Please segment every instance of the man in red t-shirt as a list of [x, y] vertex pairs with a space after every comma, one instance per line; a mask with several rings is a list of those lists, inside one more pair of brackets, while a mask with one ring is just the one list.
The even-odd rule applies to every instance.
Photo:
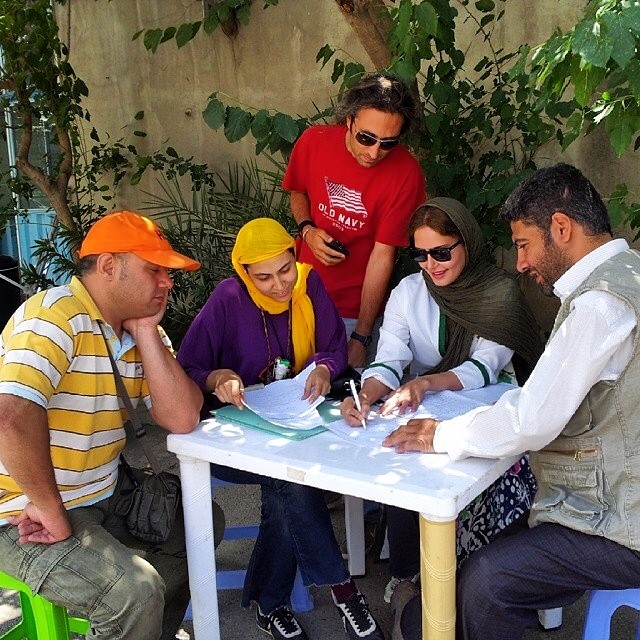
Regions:
[[[283, 182], [283, 188], [290, 192], [291, 211], [298, 225], [301, 242], [299, 261], [312, 264], [319, 274], [345, 322], [349, 337], [349, 365], [360, 368], [365, 364], [375, 322], [382, 312], [398, 246], [407, 246], [406, 227], [411, 214], [426, 198], [425, 181], [418, 162], [399, 142], [399, 136], [409, 128], [415, 115], [415, 105], [407, 87], [392, 75], [374, 74], [365, 78], [345, 93], [335, 113], [339, 124], [313, 126], [306, 130], [295, 145]], [[329, 247], [336, 240], [340, 244]]]

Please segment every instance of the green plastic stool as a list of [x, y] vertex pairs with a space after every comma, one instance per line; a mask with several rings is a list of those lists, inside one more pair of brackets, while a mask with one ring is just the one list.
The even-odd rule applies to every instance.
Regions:
[[86, 619], [69, 616], [65, 607], [54, 604], [41, 596], [34, 594], [28, 585], [0, 571], [0, 588], [18, 591], [20, 599], [22, 614], [22, 620], [15, 626], [0, 636], [0, 640], [71, 640], [71, 633], [86, 635], [91, 623]]

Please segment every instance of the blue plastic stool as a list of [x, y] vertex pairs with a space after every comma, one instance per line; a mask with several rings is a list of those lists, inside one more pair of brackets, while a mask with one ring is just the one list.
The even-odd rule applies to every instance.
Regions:
[[85, 635], [90, 626], [90, 622], [82, 618], [69, 616], [65, 607], [52, 603], [41, 596], [33, 593], [28, 585], [7, 574], [0, 572], [0, 588], [17, 591], [20, 599], [22, 618], [20, 622], [2, 634], [0, 640], [70, 640], [72, 633]]
[[[611, 619], [616, 610], [622, 606], [628, 606], [640, 611], [640, 588], [636, 589], [616, 590], [598, 590], [591, 592], [587, 609], [584, 629], [583, 640], [609, 640]], [[640, 640], [640, 624], [636, 632], [636, 639]]]
[[[313, 597], [303, 582], [298, 568], [290, 598], [291, 610], [297, 613], [303, 613], [313, 610], [314, 606]], [[243, 589], [246, 572], [245, 568], [235, 570], [216, 570], [216, 584], [218, 590]], [[259, 525], [238, 525], [234, 526], [226, 526], [223, 540], [254, 539], [258, 536]], [[234, 484], [211, 476], [211, 483], [212, 499], [214, 495], [216, 487], [229, 486]], [[186, 620], [192, 619], [191, 604], [185, 615]]]

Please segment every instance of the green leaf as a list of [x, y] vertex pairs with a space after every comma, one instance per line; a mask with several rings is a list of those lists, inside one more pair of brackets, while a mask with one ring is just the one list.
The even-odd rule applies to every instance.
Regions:
[[154, 29], [146, 31], [144, 36], [143, 41], [145, 48], [153, 53], [156, 53], [157, 48], [161, 41], [163, 33], [163, 29]]
[[271, 132], [271, 124], [272, 120], [267, 110], [261, 109], [254, 116], [251, 126], [251, 133], [258, 141], [267, 137]]
[[576, 27], [572, 38], [571, 47], [574, 52], [581, 56], [585, 63], [591, 64], [595, 66], [606, 67], [613, 49], [613, 42], [607, 37], [605, 24], [591, 19], [584, 19]]
[[134, 135], [138, 137], [146, 137], [147, 135], [147, 133], [143, 131], [135, 130], [133, 131], [133, 135]]
[[269, 137], [267, 136], [265, 137], [257, 140], [256, 142], [255, 151], [255, 155], [257, 156], [261, 154], [268, 145], [269, 141]]
[[607, 27], [607, 37], [612, 43], [613, 47], [611, 55], [621, 69], [624, 69], [629, 61], [633, 58], [636, 46], [635, 39], [632, 35], [625, 21], [620, 14], [614, 13], [604, 13], [602, 18]]
[[215, 31], [219, 27], [220, 22], [217, 11], [212, 8], [209, 12], [204, 21], [203, 26], [204, 31], [209, 35]]
[[176, 35], [176, 43], [179, 49], [184, 46], [195, 37], [203, 22], [199, 21], [199, 22], [182, 24], [178, 29]]
[[396, 74], [399, 78], [407, 84], [410, 85], [415, 81], [416, 75], [418, 70], [406, 59], [402, 59], [395, 63], [392, 68], [392, 72]]
[[442, 113], [434, 113], [426, 116], [424, 120], [426, 128], [431, 135], [435, 137], [439, 130], [441, 124], [444, 117]]
[[438, 31], [438, 16], [433, 6], [427, 1], [415, 6], [415, 18], [420, 26], [420, 30], [426, 35], [436, 36]]
[[566, 150], [570, 144], [578, 138], [582, 130], [584, 119], [582, 112], [578, 111], [575, 112], [567, 119], [566, 124], [567, 131], [563, 134], [562, 141], [562, 149]]
[[629, 194], [627, 184], [617, 184], [615, 190], [610, 195], [607, 200], [607, 208], [612, 225], [617, 226], [624, 224], [627, 212], [626, 201]]
[[449, 97], [451, 93], [451, 89], [449, 85], [445, 83], [436, 83], [433, 87], [432, 93], [432, 97], [435, 105], [440, 106], [447, 105]]
[[361, 63], [350, 62], [345, 65], [344, 71], [344, 81], [346, 85], [350, 86], [359, 80], [363, 76], [365, 72], [365, 68]]
[[504, 90], [498, 87], [492, 92], [491, 97], [489, 103], [492, 107], [498, 107], [506, 101], [506, 96]]
[[86, 84], [82, 80], [78, 78], [75, 83], [75, 88], [77, 91], [79, 95], [88, 96], [89, 93]]
[[609, 134], [609, 138], [612, 146], [619, 158], [625, 153], [629, 146], [635, 133], [639, 127], [638, 116], [631, 110], [626, 110], [619, 101], [615, 105], [613, 110], [607, 118], [605, 122], [605, 128]]
[[494, 21], [495, 17], [493, 14], [487, 14], [481, 18], [480, 25], [481, 27], [485, 27], [485, 26], [493, 21]]
[[630, 30], [640, 36], [640, 5], [635, 3], [624, 7], [623, 6], [620, 16]]
[[495, 7], [495, 2], [492, 0], [478, 0], [475, 4], [475, 6], [479, 11], [486, 12], [492, 11]]
[[333, 71], [331, 77], [332, 82], [335, 84], [344, 71], [344, 61], [337, 59], [334, 62], [334, 66]]
[[322, 59], [322, 64], [321, 68], [323, 68], [335, 53], [335, 50], [331, 48], [328, 44], [325, 44], [318, 52], [316, 56], [316, 62]]
[[603, 67], [595, 67], [589, 64], [585, 65], [581, 65], [580, 60], [577, 56], [573, 56], [571, 63], [571, 79], [575, 92], [575, 98], [580, 106], [586, 106], [589, 102], [594, 92], [600, 85], [605, 77], [606, 71]]
[[134, 115], [134, 119], [137, 120], [142, 120], [144, 117], [144, 110], [140, 110]]
[[166, 28], [163, 33], [161, 40], [161, 44], [162, 43], [166, 42], [174, 37], [176, 32], [176, 28], [172, 26], [167, 28]]
[[175, 158], [179, 158], [179, 155], [175, 149], [176, 148], [171, 147], [167, 147], [166, 152], [168, 156]]
[[450, 53], [451, 60], [455, 67], [459, 69], [464, 65], [465, 59], [464, 53], [461, 50], [455, 49]]
[[226, 106], [217, 98], [217, 94], [214, 93], [210, 98], [206, 108], [203, 112], [203, 118], [209, 127], [215, 130], [219, 129], [225, 122], [226, 116]]
[[636, 101], [640, 103], [640, 60], [634, 59], [627, 65], [625, 69], [628, 80], [629, 86], [633, 94]]
[[251, 5], [248, 3], [239, 7], [236, 11], [236, 17], [239, 23], [245, 26], [249, 24]]
[[250, 130], [252, 117], [250, 113], [238, 107], [227, 107], [227, 116], [224, 129], [225, 138], [230, 142], [235, 142], [243, 138]]
[[274, 115], [274, 130], [285, 140], [292, 143], [297, 139], [298, 133], [298, 127], [296, 121], [290, 116], [279, 112]]

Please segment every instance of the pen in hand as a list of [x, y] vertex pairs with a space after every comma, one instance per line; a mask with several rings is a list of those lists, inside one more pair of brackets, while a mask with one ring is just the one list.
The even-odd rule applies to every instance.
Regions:
[[[354, 380], [351, 378], [349, 382], [352, 395], [353, 396], [356, 408], [360, 412], [362, 412], [362, 408], [358, 394], [356, 388]], [[366, 429], [366, 424], [364, 416], [361, 421], [363, 429]]]

